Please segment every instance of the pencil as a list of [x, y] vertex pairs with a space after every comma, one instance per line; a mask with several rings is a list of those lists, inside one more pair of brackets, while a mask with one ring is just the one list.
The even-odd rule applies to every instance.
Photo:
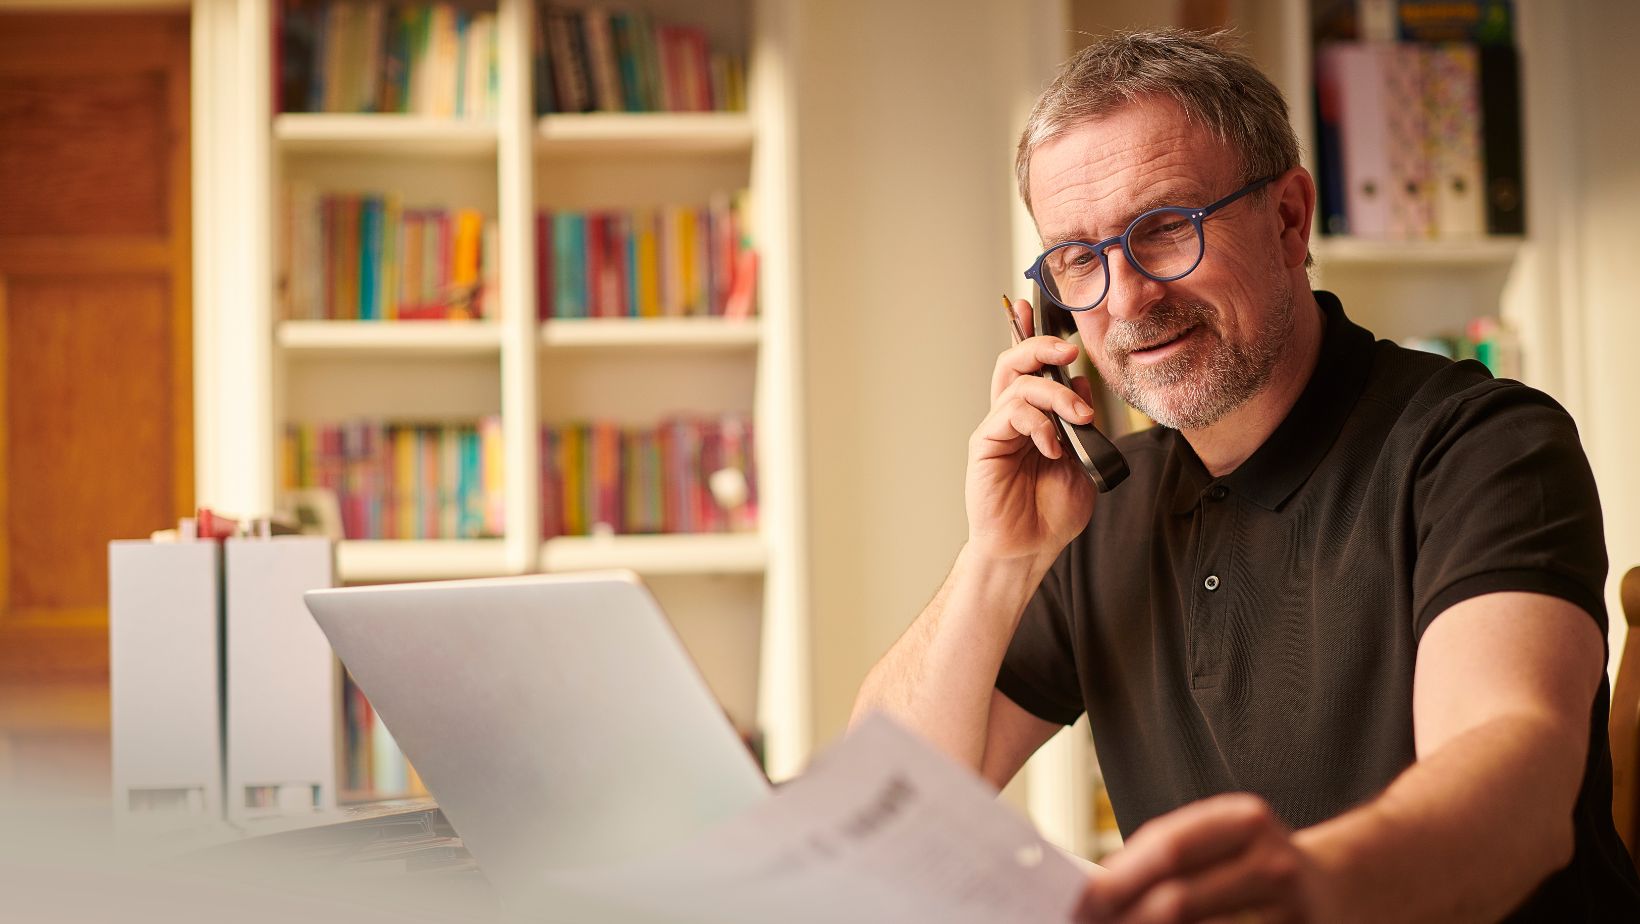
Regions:
[[1020, 327], [1011, 302], [1007, 296], [1003, 293], [1002, 300], [1005, 314], [1009, 321], [1015, 346], [1025, 339], [1022, 329]]

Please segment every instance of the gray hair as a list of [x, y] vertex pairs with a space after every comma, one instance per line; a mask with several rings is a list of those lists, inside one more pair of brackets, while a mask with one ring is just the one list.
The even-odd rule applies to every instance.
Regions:
[[1031, 209], [1029, 165], [1036, 148], [1087, 120], [1111, 113], [1144, 96], [1163, 96], [1176, 101], [1190, 122], [1202, 125], [1239, 154], [1243, 183], [1285, 172], [1299, 163], [1299, 148], [1282, 94], [1249, 57], [1233, 49], [1229, 32], [1207, 34], [1179, 29], [1117, 33], [1100, 39], [1068, 60], [1033, 108], [1018, 145], [1015, 168], [1022, 200]]

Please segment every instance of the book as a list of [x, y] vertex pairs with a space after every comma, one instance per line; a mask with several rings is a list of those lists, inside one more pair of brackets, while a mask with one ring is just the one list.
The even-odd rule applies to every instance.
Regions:
[[1390, 58], [1387, 46], [1363, 43], [1326, 43], [1317, 56], [1318, 84], [1324, 84], [1328, 95], [1336, 93], [1339, 118], [1339, 148], [1345, 233], [1361, 237], [1380, 238], [1389, 236], [1391, 225], [1391, 169], [1384, 131], [1388, 123], [1386, 73]]
[[1396, 0], [1396, 15], [1399, 38], [1404, 41], [1427, 42], [1460, 42], [1476, 44], [1513, 45], [1513, 0], [1469, 0], [1457, 4], [1449, 0]]
[[587, 71], [591, 79], [593, 108], [599, 111], [612, 112], [624, 109], [624, 103], [610, 14], [602, 8], [592, 7], [582, 12], [582, 22], [586, 44]]
[[646, 12], [546, 5], [536, 17], [541, 26], [533, 42], [536, 61], [532, 64], [542, 90], [535, 100], [537, 113], [696, 111], [744, 109], [744, 61], [738, 51], [713, 49], [704, 28], [680, 23], [654, 23]]
[[1486, 45], [1478, 48], [1478, 66], [1481, 110], [1482, 144], [1487, 231], [1492, 234], [1524, 234], [1526, 221], [1518, 64], [1518, 57], [1514, 47], [1505, 45]]
[[495, 223], [474, 209], [405, 209], [400, 193], [355, 195], [339, 193], [321, 196], [299, 183], [284, 197], [286, 213], [281, 222], [290, 243], [283, 247], [279, 275], [284, 316], [288, 319], [373, 320], [456, 319], [484, 317], [485, 294], [495, 290], [497, 272]]
[[1481, 161], [1480, 118], [1478, 94], [1478, 57], [1473, 45], [1449, 43], [1423, 48], [1425, 83], [1425, 117], [1433, 203], [1435, 236], [1448, 239], [1477, 238], [1485, 233], [1484, 187]]
[[1414, 45], [1381, 45], [1375, 50], [1381, 65], [1385, 89], [1385, 122], [1382, 128], [1384, 146], [1389, 169], [1389, 221], [1385, 236], [1397, 240], [1424, 239], [1432, 236], [1434, 223], [1433, 191], [1429, 176], [1430, 156], [1426, 117], [1424, 55]]
[[[739, 412], [721, 416], [683, 415], [666, 418], [651, 426], [620, 425], [610, 420], [582, 421], [543, 426], [540, 432], [542, 523], [543, 536], [565, 535], [749, 531], [757, 529], [754, 434], [749, 418]], [[714, 480], [737, 486], [737, 490], [714, 490]]]
[[405, 4], [374, 0], [299, 0], [275, 5], [275, 55], [278, 112], [390, 112], [489, 119], [497, 112], [498, 74], [496, 13], [447, 2]]
[[291, 423], [285, 428], [286, 488], [323, 488], [336, 494], [345, 539], [459, 539], [500, 537], [503, 527], [500, 419], [486, 417], [475, 423], [427, 425], [360, 419], [336, 423]]

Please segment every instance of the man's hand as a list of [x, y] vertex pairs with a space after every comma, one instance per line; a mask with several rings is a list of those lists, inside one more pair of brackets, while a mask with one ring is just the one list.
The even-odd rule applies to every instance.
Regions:
[[1084, 376], [1072, 380], [1079, 392], [1034, 374], [1046, 365], [1066, 365], [1075, 359], [1078, 348], [1056, 337], [1031, 336], [1030, 305], [1022, 300], [1014, 305], [1028, 338], [999, 355], [992, 377], [990, 412], [970, 437], [966, 495], [970, 547], [983, 556], [1001, 559], [1051, 559], [1086, 525], [1092, 510], [1094, 487], [1075, 459], [1058, 442], [1049, 413], [1079, 423], [1093, 423], [1090, 385]]
[[1254, 795], [1236, 793], [1207, 798], [1155, 819], [1137, 830], [1123, 850], [1106, 861], [1106, 871], [1090, 879], [1074, 918], [1083, 924], [1178, 924], [1202, 921], [1283, 924], [1319, 920], [1320, 874], [1265, 802]]

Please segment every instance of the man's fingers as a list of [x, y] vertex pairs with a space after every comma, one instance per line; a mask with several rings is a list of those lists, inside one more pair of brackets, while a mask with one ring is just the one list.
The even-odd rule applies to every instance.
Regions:
[[1072, 387], [1083, 400], [1091, 405], [1093, 402], [1093, 392], [1091, 383], [1088, 377], [1084, 376], [1076, 376], [1071, 379]]
[[[1225, 863], [1210, 866], [1190, 876], [1165, 882], [1147, 891], [1113, 920], [1120, 924], [1160, 924], [1166, 922], [1224, 919], [1256, 909], [1290, 908], [1299, 883], [1300, 872], [1298, 855], [1285, 839], [1271, 839], [1266, 847], [1258, 845]], [[1273, 914], [1264, 919], [1271, 924], [1289, 920], [1291, 913]]]
[[1049, 458], [1059, 458], [1061, 452], [1055, 430], [1044, 412], [1021, 398], [1016, 397], [1008, 400], [994, 408], [975, 433], [975, 438], [995, 444], [983, 456], [1005, 455], [1020, 449], [1019, 439], [1024, 438], [1034, 442], [1041, 453]]
[[1278, 825], [1265, 802], [1248, 794], [1228, 794], [1202, 800], [1160, 817], [1141, 827], [1123, 850], [1108, 863], [1108, 874], [1089, 884], [1089, 898], [1094, 907], [1107, 914], [1120, 911], [1160, 881], [1180, 877], [1243, 852], [1258, 835]]
[[1078, 355], [1076, 346], [1058, 338], [1044, 336], [1030, 338], [1001, 353], [994, 368], [991, 395], [993, 402], [1015, 380], [1022, 376], [1032, 375], [1047, 365], [1063, 365], [1072, 361]]
[[1021, 376], [1013, 381], [1000, 396], [1000, 404], [1011, 400], [1020, 399], [1043, 411], [1053, 411], [1063, 418], [1079, 423], [1089, 423], [1092, 419], [1092, 408], [1073, 391], [1056, 382], [1037, 376]]

